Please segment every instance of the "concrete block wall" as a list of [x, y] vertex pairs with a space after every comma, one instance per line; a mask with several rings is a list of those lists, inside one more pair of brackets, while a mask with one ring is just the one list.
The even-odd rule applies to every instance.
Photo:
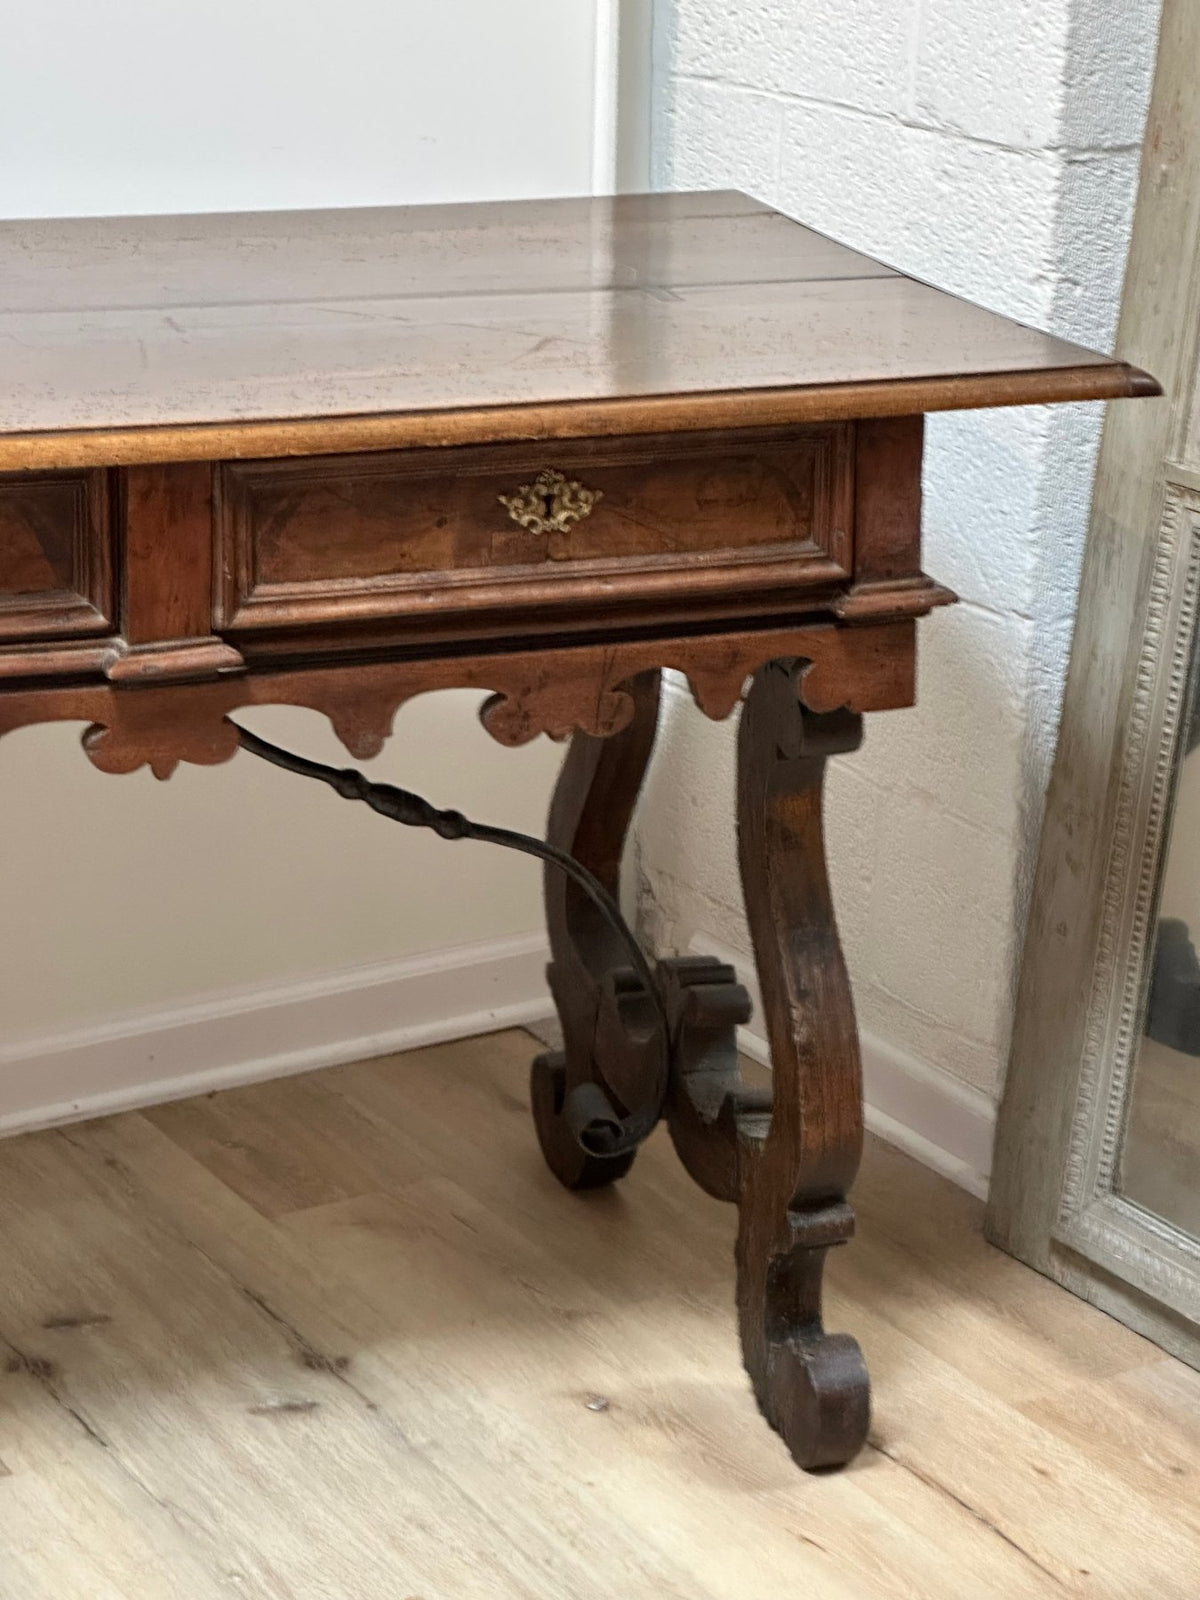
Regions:
[[[1092, 345], [1110, 346], [1115, 331], [1156, 42], [1159, 0], [657, 0], [653, 168], [659, 188], [739, 187], [838, 239], [997, 310]], [[926, 568], [958, 591], [963, 603], [924, 624], [918, 708], [870, 720], [864, 750], [836, 764], [828, 811], [835, 888], [862, 1027], [891, 1048], [995, 1096], [1009, 1044], [1013, 983], [1055, 734], [1101, 419], [1099, 408], [1069, 407], [936, 416], [930, 421], [926, 481]], [[663, 950], [708, 937], [747, 950], [732, 838], [733, 725], [707, 725], [676, 690], [637, 829], [641, 910], [646, 933]]]

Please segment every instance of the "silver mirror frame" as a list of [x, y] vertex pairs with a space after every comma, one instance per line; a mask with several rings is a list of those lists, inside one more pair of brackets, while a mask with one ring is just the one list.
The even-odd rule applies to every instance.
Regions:
[[1168, 840], [1181, 737], [1193, 677], [1200, 568], [1200, 489], [1174, 482], [1167, 485], [1135, 665], [1131, 708], [1122, 748], [1111, 840], [1103, 877], [1100, 925], [1068, 1152], [1053, 1237], [1099, 1266], [1116, 1270], [1127, 1283], [1185, 1317], [1200, 1315], [1200, 1241], [1120, 1194], [1120, 1164], [1128, 1127], [1154, 944], [1160, 874]]
[[987, 1231], [993, 1241], [1200, 1367], [1200, 1241], [1120, 1194], [1120, 1170], [1154, 942], [1159, 883], [1175, 789], [1177, 756], [1195, 657], [1200, 593], [1200, 83], [1192, 66], [1200, 56], [1200, 8], [1186, 0], [1166, 0], [1119, 339], [1120, 352], [1161, 379], [1164, 398], [1111, 409], [1105, 428], [1056, 760], [1048, 798], [1017, 1000], [1011, 1061], [999, 1118]]

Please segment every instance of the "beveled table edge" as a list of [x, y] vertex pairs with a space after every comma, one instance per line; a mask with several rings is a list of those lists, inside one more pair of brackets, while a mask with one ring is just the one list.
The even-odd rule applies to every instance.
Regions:
[[206, 460], [261, 459], [429, 447], [771, 426], [981, 408], [1161, 395], [1162, 389], [1153, 376], [1127, 363], [1116, 361], [1048, 369], [763, 389], [532, 403], [465, 409], [153, 425], [0, 434], [0, 472], [37, 471]]

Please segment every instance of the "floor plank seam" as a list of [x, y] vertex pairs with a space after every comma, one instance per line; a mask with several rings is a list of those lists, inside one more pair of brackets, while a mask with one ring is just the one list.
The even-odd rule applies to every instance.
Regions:
[[1068, 1588], [1061, 1576], [1041, 1561], [989, 1517], [933, 1476], [922, 1472], [910, 1462], [898, 1456], [874, 1439], [868, 1439], [867, 1446], [935, 1492], [950, 1500], [968, 1513], [977, 1523], [1009, 1546], [1043, 1575], [1049, 1578], [1060, 1588]]
[[27, 1355], [9, 1336], [0, 1332], [0, 1342], [13, 1354], [5, 1366], [8, 1373], [26, 1375], [34, 1381], [51, 1402], [75, 1423], [87, 1439], [105, 1451], [106, 1457], [130, 1484], [183, 1529], [195, 1532], [200, 1526], [196, 1519], [177, 1503], [159, 1495], [141, 1475], [125, 1459], [109, 1438], [65, 1397], [54, 1381], [55, 1365], [44, 1358]]

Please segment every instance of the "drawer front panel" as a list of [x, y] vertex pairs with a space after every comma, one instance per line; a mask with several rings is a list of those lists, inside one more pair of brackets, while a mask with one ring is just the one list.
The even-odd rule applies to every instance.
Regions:
[[53, 473], [0, 475], [0, 641], [13, 642], [110, 632], [112, 605], [111, 526], [108, 475], [104, 470]]
[[585, 591], [617, 598], [674, 581], [712, 591], [744, 585], [748, 568], [762, 569], [764, 584], [826, 581], [849, 566], [852, 513], [852, 429], [835, 425], [742, 438], [727, 435], [406, 452], [315, 460], [231, 463], [222, 468], [218, 516], [226, 582], [219, 625], [254, 627], [343, 614], [403, 616], [510, 606], [518, 599], [541, 608], [581, 601]]

